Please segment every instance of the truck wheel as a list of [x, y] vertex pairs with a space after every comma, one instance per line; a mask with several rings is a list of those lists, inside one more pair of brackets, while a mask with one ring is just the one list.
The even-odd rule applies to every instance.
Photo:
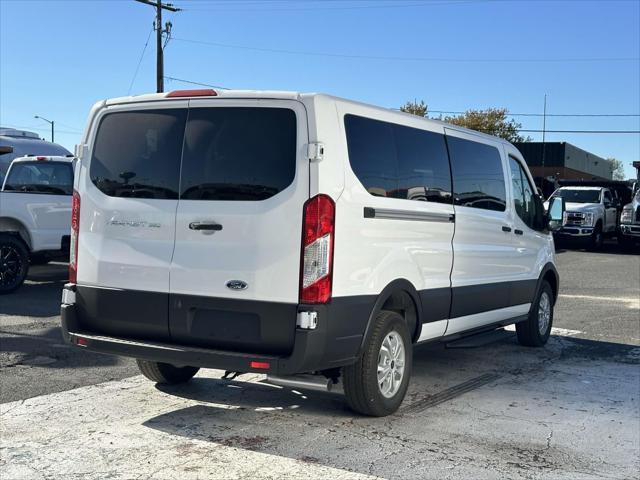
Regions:
[[199, 371], [199, 367], [192, 367], [188, 366], [184, 367], [177, 367], [170, 364], [137, 359], [138, 368], [145, 377], [154, 382], [162, 384], [178, 384], [187, 382]]
[[399, 314], [389, 311], [381, 311], [374, 320], [371, 337], [365, 347], [363, 354], [355, 364], [344, 367], [342, 372], [345, 396], [349, 407], [359, 413], [371, 416], [386, 416], [396, 411], [404, 399], [410, 379], [412, 364], [412, 344], [406, 323]]
[[598, 250], [602, 247], [603, 241], [603, 235], [601, 223], [597, 223], [591, 236], [590, 241], [590, 250]]
[[0, 294], [10, 293], [22, 285], [27, 275], [29, 264], [29, 253], [27, 247], [21, 239], [15, 236], [7, 234], [0, 234]]
[[516, 324], [516, 330], [518, 342], [522, 345], [536, 347], [540, 347], [546, 344], [550, 335], [553, 321], [553, 300], [554, 296], [550, 284], [544, 280], [536, 299], [532, 306], [527, 320]]

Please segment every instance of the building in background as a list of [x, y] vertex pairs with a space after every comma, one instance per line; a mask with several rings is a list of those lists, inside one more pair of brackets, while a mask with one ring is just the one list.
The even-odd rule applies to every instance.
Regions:
[[563, 180], [611, 180], [613, 176], [613, 171], [611, 163], [605, 159], [594, 154], [581, 149], [567, 142], [522, 142], [515, 144], [525, 159], [533, 176], [539, 178]]

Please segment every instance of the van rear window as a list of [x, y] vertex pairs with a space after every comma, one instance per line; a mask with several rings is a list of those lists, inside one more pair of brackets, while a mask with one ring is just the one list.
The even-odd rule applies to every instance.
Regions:
[[91, 161], [90, 174], [92, 182], [104, 193], [108, 196], [162, 199], [178, 199], [180, 160], [187, 114], [187, 109], [131, 111], [111, 113], [104, 116], [99, 126]]
[[122, 112], [107, 114], [100, 123], [91, 162], [90, 173], [93, 183], [105, 194], [117, 197], [199, 200], [262, 200], [277, 194], [293, 182], [296, 170], [296, 115], [292, 110], [282, 108], [217, 107], [211, 108], [171, 109]]
[[181, 199], [194, 200], [221, 200], [234, 201], [249, 200], [258, 201], [274, 196], [292, 183], [295, 176], [296, 166], [296, 116], [293, 110], [282, 108], [217, 107], [213, 108], [190, 108], [186, 132], [181, 181]]

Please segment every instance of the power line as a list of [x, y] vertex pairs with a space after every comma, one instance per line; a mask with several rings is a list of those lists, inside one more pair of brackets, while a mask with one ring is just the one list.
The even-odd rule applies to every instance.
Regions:
[[[640, 117], [640, 114], [615, 114], [611, 113], [599, 114], [551, 114], [547, 113], [545, 117]], [[539, 117], [541, 117], [545, 114], [541, 113], [513, 113], [507, 112], [507, 116]], [[465, 111], [456, 111], [434, 110], [428, 110], [428, 113], [449, 114], [454, 114], [458, 115], [468, 113]]]
[[640, 57], [611, 57], [607, 58], [601, 57], [586, 58], [524, 59], [506, 59], [486, 58], [482, 59], [474, 58], [454, 58], [432, 57], [409, 57], [349, 54], [325, 52], [314, 52], [308, 51], [268, 48], [245, 45], [230, 44], [173, 37], [174, 40], [182, 42], [225, 48], [248, 50], [269, 53], [273, 53], [293, 55], [314, 56], [354, 59], [396, 61], [418, 61], [433, 62], [456, 63], [538, 63], [581, 62], [585, 63], [592, 62], [612, 62], [639, 61]]
[[149, 44], [150, 37], [154, 30], [154, 28], [151, 28], [145, 43], [137, 65], [133, 76], [131, 80], [127, 95], [130, 95], [134, 82], [136, 78], [142, 61], [147, 48], [148, 42]]
[[[640, 134], [640, 130], [549, 130], [547, 129], [543, 132], [550, 133], [565, 133], [588, 134]], [[518, 129], [519, 132], [534, 133], [541, 133], [544, 131], [541, 129]]]
[[[267, 8], [251, 8], [252, 5], [263, 5], [267, 2], [260, 2], [252, 4], [246, 3], [233, 4], [233, 8], [224, 8], [231, 4], [219, 4], [212, 8], [188, 8], [184, 11], [209, 11], [240, 12], [261, 11], [278, 12], [301, 11], [332, 11], [382, 9], [417, 8], [437, 6], [451, 6], [475, 4], [495, 2], [500, 0], [453, 0], [449, 1], [429, 1], [406, 3], [374, 4], [366, 5], [342, 5], [334, 6], [314, 5], [299, 7], [292, 7], [285, 5], [272, 5]], [[250, 8], [242, 8], [248, 5]], [[194, 5], [199, 4], [194, 1]]]
[[203, 86], [220, 89], [224, 90], [228, 90], [228, 88], [209, 84], [182, 79], [165, 75], [164, 78], [169, 80], [176, 81], [184, 83], [196, 85]]

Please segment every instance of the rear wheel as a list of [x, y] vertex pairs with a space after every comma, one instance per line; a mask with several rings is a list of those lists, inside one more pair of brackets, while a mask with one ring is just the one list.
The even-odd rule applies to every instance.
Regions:
[[343, 368], [343, 377], [344, 389], [347, 402], [353, 410], [364, 415], [377, 416], [389, 415], [397, 410], [404, 399], [410, 379], [412, 364], [412, 344], [406, 323], [400, 315], [394, 312], [381, 311], [375, 319], [371, 336], [360, 359], [354, 364]]
[[15, 236], [6, 234], [0, 234], [0, 294], [5, 294], [13, 291], [23, 284], [27, 274], [29, 265], [29, 255], [27, 247], [21, 239]]
[[520, 344], [527, 346], [540, 347], [547, 343], [551, 331], [553, 320], [553, 301], [554, 295], [549, 282], [543, 281], [541, 288], [535, 301], [531, 309], [528, 320], [516, 324], [517, 338]]
[[164, 384], [178, 384], [187, 382], [199, 371], [199, 367], [192, 367], [188, 366], [184, 367], [177, 367], [170, 364], [150, 361], [137, 359], [138, 368], [145, 377], [157, 383]]

